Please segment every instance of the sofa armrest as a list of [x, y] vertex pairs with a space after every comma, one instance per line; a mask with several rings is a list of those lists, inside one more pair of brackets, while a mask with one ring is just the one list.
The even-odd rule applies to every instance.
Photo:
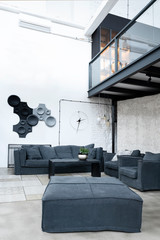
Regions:
[[128, 155], [119, 155], [117, 156], [118, 160], [118, 163], [119, 167], [128, 166], [132, 166], [130, 167], [137, 166], [138, 166], [138, 160], [142, 160], [141, 159], [140, 157], [135, 157]]
[[112, 159], [115, 155], [115, 153], [109, 153], [105, 151], [104, 150], [103, 155], [104, 163], [108, 161], [111, 161]]
[[19, 161], [20, 166], [25, 166], [26, 162], [27, 154], [26, 153], [26, 149], [18, 149], [20, 150], [16, 150], [15, 149], [14, 154], [15, 161]]
[[14, 167], [15, 175], [17, 175], [21, 174], [21, 167], [19, 154], [19, 150], [15, 150], [14, 153]]
[[142, 159], [138, 161], [138, 178], [142, 179], [141, 180], [142, 187], [144, 190], [153, 189], [160, 189], [160, 161], [151, 161], [147, 160], [145, 161]]

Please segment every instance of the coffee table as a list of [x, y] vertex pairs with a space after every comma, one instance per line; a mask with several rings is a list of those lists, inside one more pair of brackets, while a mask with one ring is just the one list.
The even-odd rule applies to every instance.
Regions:
[[[74, 159], [67, 159], [67, 163], [72, 163], [73, 165], [78, 167], [80, 165], [86, 165], [90, 164], [91, 166], [91, 176], [94, 177], [101, 177], [100, 164], [99, 160], [95, 159], [88, 159], [84, 160]], [[49, 173], [48, 177], [50, 178], [50, 176], [54, 176], [55, 175], [55, 171], [56, 163], [64, 165], [62, 164], [66, 163], [66, 160], [62, 159], [50, 159], [49, 162]]]

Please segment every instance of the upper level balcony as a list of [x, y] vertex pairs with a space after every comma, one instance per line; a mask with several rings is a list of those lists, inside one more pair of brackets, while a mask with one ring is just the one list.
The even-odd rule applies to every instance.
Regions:
[[121, 100], [155, 94], [160, 93], [160, 20], [159, 14], [160, 6], [160, 0], [152, 0], [133, 20], [128, 23], [126, 27], [115, 36], [110, 43], [105, 46], [103, 50], [94, 57], [89, 64], [89, 89], [88, 93], [89, 97], [96, 96], [100, 96], [110, 98], [116, 100]]

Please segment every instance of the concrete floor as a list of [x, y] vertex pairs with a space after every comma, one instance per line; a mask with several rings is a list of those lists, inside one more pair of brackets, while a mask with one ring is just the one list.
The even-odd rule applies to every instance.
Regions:
[[[13, 175], [12, 169], [6, 169], [2, 168], [4, 169], [0, 169], [0, 240], [31, 240], [29, 239], [38, 240], [84, 240], [96, 240], [100, 239], [107, 240], [144, 240], [148, 239], [153, 240], [160, 240], [160, 191], [154, 191], [146, 192], [142, 193], [134, 189], [142, 198], [144, 202], [143, 205], [143, 213], [142, 226], [141, 233], [128, 233], [107, 231], [95, 232], [62, 233], [46, 233], [42, 232], [41, 227], [41, 198], [44, 190], [48, 182], [48, 175], [21, 176], [17, 176]], [[87, 175], [89, 174], [71, 174], [75, 176]], [[106, 175], [102, 175], [102, 177], [106, 177]]]

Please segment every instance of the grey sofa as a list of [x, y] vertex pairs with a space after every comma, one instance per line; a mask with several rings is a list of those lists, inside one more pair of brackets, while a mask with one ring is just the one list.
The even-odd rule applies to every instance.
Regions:
[[[118, 161], [112, 161], [112, 160], [115, 155], [115, 153], [111, 153], [105, 152], [103, 153], [104, 163], [104, 173], [110, 176], [112, 176], [118, 178], [119, 175], [118, 170]], [[141, 157], [144, 155], [140, 153], [140, 150], [133, 150], [133, 152], [131, 154], [132, 157]]]
[[[91, 171], [91, 168], [90, 163], [86, 164], [85, 162], [84, 166], [80, 160], [79, 165], [78, 165], [73, 162], [66, 160], [77, 159], [78, 159], [78, 154], [81, 146], [69, 145], [50, 147], [52, 146], [48, 147], [41, 145], [22, 145], [21, 149], [19, 150], [15, 150], [14, 153], [15, 173], [16, 175], [27, 174], [47, 174], [48, 172], [49, 163], [49, 159], [56, 159], [55, 169], [55, 173], [59, 173], [80, 172], [87, 172]], [[103, 172], [103, 149], [101, 148], [94, 148], [94, 144], [89, 144], [91, 145], [84, 146], [89, 149], [89, 151], [88, 158], [92, 159], [96, 159], [100, 161], [101, 172], [102, 170]], [[65, 161], [66, 162], [62, 165], [63, 164], [58, 164], [58, 159], [64, 159]]]
[[119, 179], [124, 183], [131, 187], [132, 187], [141, 191], [154, 190], [160, 190], [160, 152], [159, 154], [155, 154], [148, 152], [147, 151], [145, 155], [143, 158], [124, 156], [118, 156], [119, 166]]

